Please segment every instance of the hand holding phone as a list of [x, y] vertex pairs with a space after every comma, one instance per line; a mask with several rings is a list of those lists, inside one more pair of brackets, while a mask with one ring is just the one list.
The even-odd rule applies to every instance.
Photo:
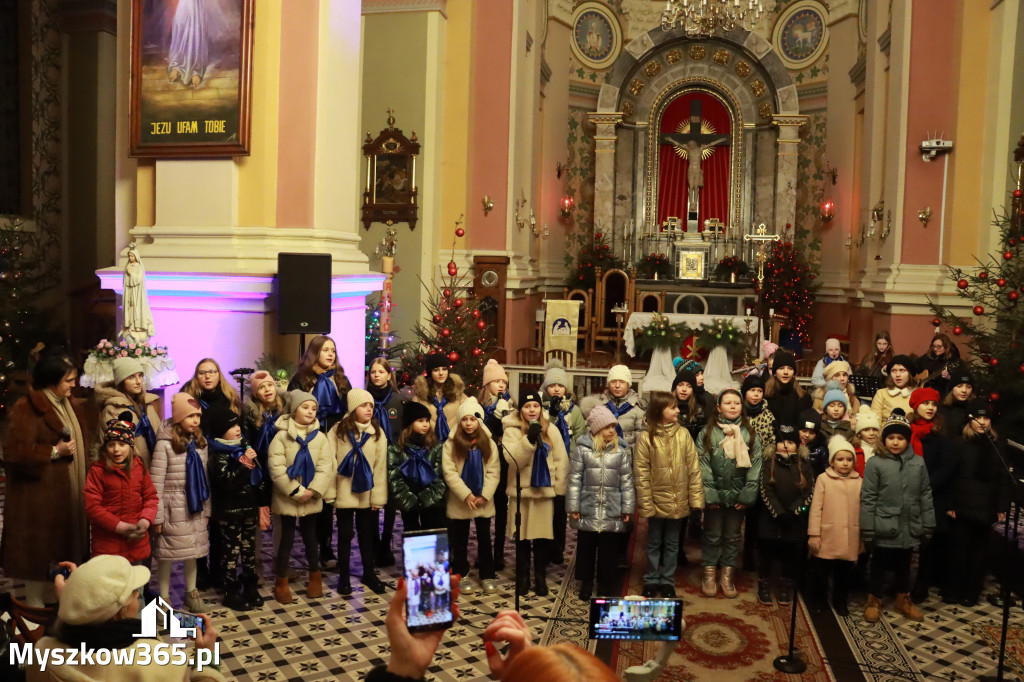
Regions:
[[182, 611], [174, 611], [174, 615], [178, 618], [179, 625], [183, 628], [195, 628], [195, 638], [198, 638], [200, 634], [205, 632], [206, 626], [206, 621], [198, 615]]
[[[390, 644], [391, 656], [387, 666], [387, 671], [395, 675], [417, 679], [424, 677], [428, 668], [445, 633], [445, 628], [412, 633], [406, 624], [408, 616], [407, 610], [411, 581], [400, 578], [386, 618], [386, 628]], [[454, 619], [460, 615], [456, 602], [458, 595], [459, 576], [454, 576], [451, 585], [451, 608]]]
[[403, 534], [404, 574], [409, 583], [406, 610], [406, 626], [410, 632], [416, 632], [447, 629], [453, 620], [448, 537], [446, 530], [424, 530]]

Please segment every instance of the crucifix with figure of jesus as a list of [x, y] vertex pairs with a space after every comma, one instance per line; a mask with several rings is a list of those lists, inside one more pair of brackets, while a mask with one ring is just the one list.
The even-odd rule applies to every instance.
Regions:
[[697, 217], [699, 194], [704, 184], [702, 162], [705, 154], [716, 147], [729, 145], [729, 136], [704, 132], [702, 128], [702, 103], [698, 98], [690, 102], [689, 132], [682, 132], [683, 126], [675, 133], [660, 133], [659, 143], [672, 145], [681, 156], [688, 159], [687, 184], [687, 192], [688, 218], [695, 222]]

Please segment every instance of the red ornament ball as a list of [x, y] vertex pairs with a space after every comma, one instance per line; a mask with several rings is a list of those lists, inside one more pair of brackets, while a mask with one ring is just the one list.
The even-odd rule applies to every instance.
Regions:
[[1000, 278], [996, 280], [996, 282], [997, 286], [1002, 287], [1006, 286], [1006, 281], [1004, 278]]
[[931, 324], [936, 327], [940, 326], [941, 324], [941, 319], [937, 317], [936, 317], [932, 319]]
[[480, 337], [479, 339], [478, 337], [477, 344], [479, 345], [483, 345], [486, 341], [486, 337]]
[[1020, 373], [1024, 373], [1024, 363], [1022, 363], [1019, 367], [1019, 371]]
[[457, 315], [455, 319], [457, 323], [458, 322], [461, 322], [462, 318], [462, 316], [461, 315]]
[[1009, 237], [1007, 241], [1008, 245], [1012, 246], [1016, 245], [1017, 241], [1017, 239], [1013, 237]]
[[408, 374], [407, 372], [402, 374], [402, 378], [403, 382], [408, 382], [411, 378], [409, 372]]
[[481, 356], [483, 351], [479, 348], [472, 348], [472, 353], [474, 357], [479, 357]]
[[457, 265], [452, 261], [448, 265], [447, 270], [449, 275], [453, 277], [457, 275], [458, 271]]
[[460, 357], [458, 353], [454, 351], [453, 350], [450, 354], [449, 352], [448, 358], [451, 363], [456, 363], [459, 361]]
[[460, 228], [457, 228], [455, 232], [456, 236], [461, 238], [465, 235], [465, 231], [463, 228], [459, 227]]
[[599, 232], [598, 232], [594, 234], [595, 239], [600, 239], [603, 237], [603, 233]]
[[446, 288], [447, 289], [444, 289], [442, 293], [444, 298], [449, 298], [451, 295], [451, 290]]
[[953, 327], [952, 332], [954, 335], [958, 336], [962, 334], [963, 330], [960, 326], [957, 326]]
[[471, 314], [474, 319], [479, 319], [481, 315], [480, 311], [476, 309], [474, 309]]
[[1013, 192], [1013, 196], [1016, 198], [1020, 198], [1024, 193], [1021, 189], [1015, 189]]
[[973, 312], [976, 315], [980, 315], [984, 314], [984, 307], [979, 305], [974, 307]]
[[444, 338], [450, 337], [451, 333], [449, 328], [445, 328], [441, 330], [441, 336], [446, 337]]
[[457, 308], [462, 306], [464, 302], [462, 298], [455, 298], [453, 302], [453, 305]]
[[1003, 253], [1003, 256], [1004, 260], [1010, 260], [1013, 258], [1013, 254], [1011, 251], [1007, 251]]
[[989, 364], [993, 367], [999, 366], [998, 365], [998, 359], [994, 357], [989, 361]]
[[441, 317], [440, 315], [435, 315], [434, 314], [433, 319], [435, 323], [440, 323], [442, 318]]
[[485, 330], [487, 325], [485, 321], [483, 320], [479, 320], [476, 324], [477, 328], [481, 330]]
[[1017, 301], [1019, 298], [1020, 294], [1015, 290], [1011, 290], [1008, 294], [1008, 296], [1009, 300], [1013, 301]]
[[965, 279], [962, 279], [958, 280], [957, 285], [959, 289], [963, 290], [967, 289], [968, 285], [968, 281]]
[[987, 280], [989, 273], [986, 271], [981, 271], [983, 272], [979, 273], [979, 278], [983, 280]]
[[1000, 394], [997, 392], [991, 392], [989, 396], [990, 402], [998, 402], [1000, 398]]

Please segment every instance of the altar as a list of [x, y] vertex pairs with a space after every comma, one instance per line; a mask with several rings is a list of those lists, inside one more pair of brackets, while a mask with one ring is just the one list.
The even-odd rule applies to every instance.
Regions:
[[[670, 324], [685, 323], [690, 329], [698, 329], [703, 325], [712, 324], [721, 319], [744, 331], [749, 328], [751, 340], [756, 342], [751, 351], [756, 355], [765, 337], [763, 331], [758, 332], [758, 318], [751, 316], [732, 316], [677, 314], [665, 314]], [[713, 393], [719, 393], [727, 388], [739, 388], [739, 383], [732, 378], [733, 359], [731, 353], [722, 346], [711, 350], [705, 368], [704, 377], [706, 389]], [[652, 353], [651, 362], [643, 383], [646, 389], [669, 392], [676, 373], [672, 361], [677, 352], [664, 348], [655, 348]], [[624, 345], [629, 357], [636, 357], [635, 331], [644, 328], [652, 322], [655, 313], [634, 312], [630, 315], [624, 328]], [[748, 348], [752, 345], [748, 340]]]

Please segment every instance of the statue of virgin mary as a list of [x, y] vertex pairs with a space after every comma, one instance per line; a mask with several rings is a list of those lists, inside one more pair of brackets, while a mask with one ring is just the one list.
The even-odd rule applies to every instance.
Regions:
[[129, 246], [127, 257], [128, 261], [124, 271], [122, 300], [124, 317], [124, 321], [121, 335], [124, 339], [139, 343], [147, 341], [154, 333], [154, 325], [147, 294], [145, 280], [145, 269], [134, 243]]

